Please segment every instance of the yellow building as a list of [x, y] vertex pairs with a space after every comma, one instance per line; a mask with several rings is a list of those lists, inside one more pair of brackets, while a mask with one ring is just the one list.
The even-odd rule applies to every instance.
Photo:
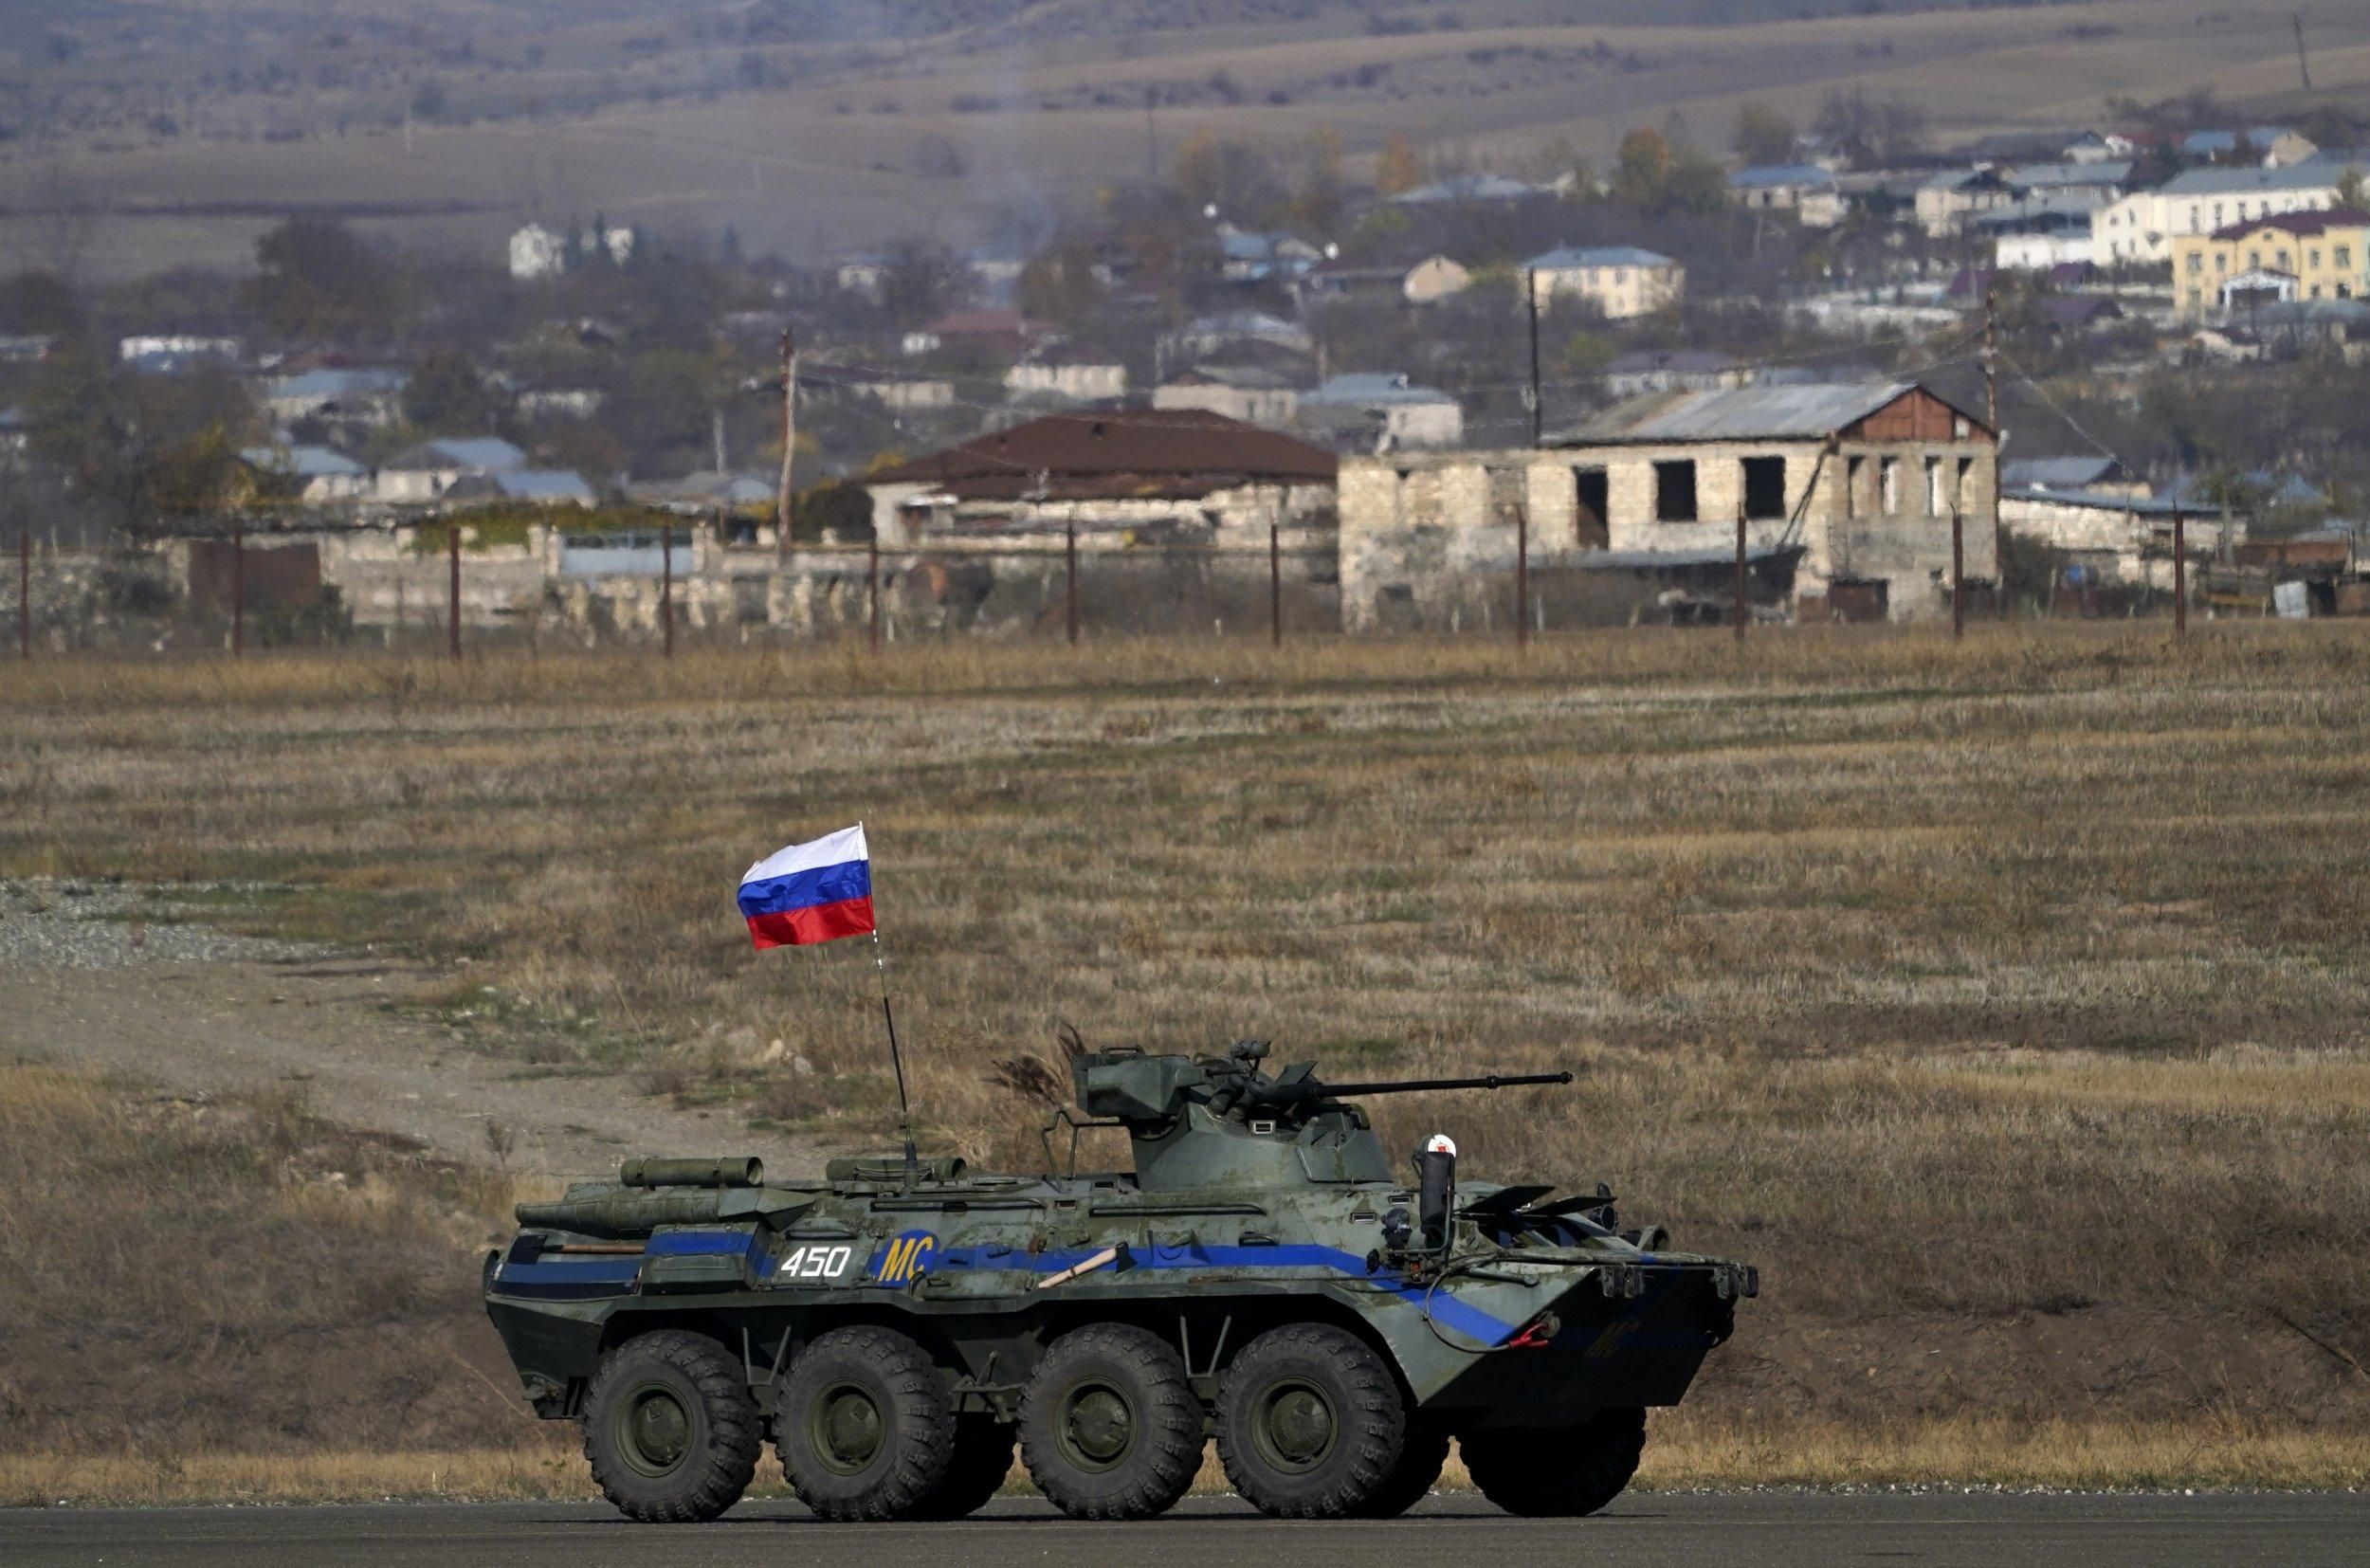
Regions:
[[1559, 298], [1589, 301], [1609, 319], [1623, 319], [1650, 314], [1676, 305], [1685, 293], [1685, 268], [1668, 257], [1636, 246], [1562, 247], [1530, 259], [1524, 271], [1542, 312], [1551, 309]]
[[2231, 312], [2253, 301], [2370, 298], [2370, 214], [2348, 207], [2324, 210], [2300, 211], [2243, 222], [2205, 235], [2177, 235], [2172, 242], [2176, 297], [2183, 315], [2200, 319]]

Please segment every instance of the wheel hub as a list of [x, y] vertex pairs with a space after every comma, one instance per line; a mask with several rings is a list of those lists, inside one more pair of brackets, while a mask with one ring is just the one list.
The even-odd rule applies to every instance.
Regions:
[[1304, 1384], [1285, 1384], [1271, 1390], [1264, 1404], [1258, 1428], [1260, 1443], [1270, 1462], [1286, 1470], [1303, 1471], [1316, 1467], [1332, 1450], [1339, 1429], [1334, 1410], [1319, 1390]]
[[1062, 1436], [1073, 1461], [1088, 1468], [1107, 1468], [1124, 1458], [1133, 1445], [1134, 1414], [1127, 1402], [1117, 1390], [1097, 1383], [1074, 1391], [1065, 1409]]
[[861, 1471], [878, 1456], [884, 1442], [884, 1424], [879, 1407], [866, 1391], [851, 1386], [829, 1390], [818, 1403], [811, 1429], [816, 1440], [815, 1450], [828, 1466], [844, 1475]]
[[691, 1417], [674, 1391], [660, 1386], [639, 1390], [626, 1404], [619, 1429], [626, 1456], [636, 1468], [652, 1475], [663, 1475], [682, 1464], [690, 1445]]

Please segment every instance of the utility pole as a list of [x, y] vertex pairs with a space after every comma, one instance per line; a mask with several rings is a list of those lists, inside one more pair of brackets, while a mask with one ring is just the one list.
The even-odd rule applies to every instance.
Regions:
[[2175, 625], [2177, 638], [2185, 638], [2187, 627], [2187, 585], [2185, 512], [2177, 505], [2174, 514], [2173, 526]]
[[1076, 647], [1080, 638], [1078, 577], [1077, 533], [1076, 523], [1073, 520], [1066, 525], [1066, 629], [1068, 646]]
[[234, 657], [242, 656], [244, 647], [244, 622], [245, 593], [243, 520], [234, 513], [231, 523], [232, 560], [231, 565], [232, 611], [231, 652]]
[[783, 387], [783, 454], [777, 492], [777, 563], [786, 557], [790, 536], [793, 494], [793, 476], [796, 432], [795, 422], [795, 398], [797, 356], [794, 329], [786, 327], [780, 337], [780, 360]]
[[672, 555], [673, 534], [671, 520], [662, 522], [662, 592], [660, 611], [663, 639], [663, 657], [671, 660], [674, 643], [674, 630], [672, 610]]
[[1734, 581], [1735, 607], [1734, 617], [1734, 635], [1740, 648], [1744, 645], [1749, 610], [1747, 522], [1745, 506], [1741, 502], [1737, 510]]
[[1543, 405], [1541, 395], [1540, 337], [1536, 268], [1526, 270], [1526, 301], [1528, 319], [1530, 379], [1529, 389], [1532, 444], [1535, 449], [1542, 444], [1543, 428]]
[[461, 525], [456, 519], [448, 521], [448, 645], [450, 658], [458, 662], [462, 656], [461, 619]]
[[876, 532], [867, 543], [867, 642], [869, 651], [877, 656], [880, 649], [882, 629], [880, 580], [880, 548]]
[[1986, 422], [1992, 437], [1993, 460], [1990, 489], [1992, 528], [1994, 533], [1994, 595], [1996, 614], [2004, 616], [2007, 612], [2004, 574], [2000, 569], [2001, 458], [2005, 441], [1999, 427], [1997, 386], [1997, 320], [1996, 292], [1987, 284], [1985, 295], [1985, 328], [1980, 358], [1985, 388]]
[[1952, 546], [1951, 585], [1952, 634], [1954, 641], [1962, 640], [1964, 626], [1964, 561], [1963, 509], [1955, 503], [1952, 509]]
[[1281, 608], [1280, 525], [1271, 521], [1269, 544], [1271, 647], [1280, 650], [1283, 642]]
[[2313, 86], [2310, 74], [2302, 21], [2301, 12], [2291, 12], [2291, 22], [2295, 38], [2302, 84], [2305, 91], [2309, 92]]
[[1527, 507], [1525, 503], [1515, 508], [1517, 539], [1516, 573], [1516, 638], [1519, 650], [1528, 648], [1531, 609], [1528, 577], [1528, 548]]

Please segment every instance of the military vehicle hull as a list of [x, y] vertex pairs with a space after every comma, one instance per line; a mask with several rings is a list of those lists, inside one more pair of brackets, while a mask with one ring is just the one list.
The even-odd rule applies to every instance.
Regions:
[[[1009, 1466], [1015, 1431], [1032, 1474], [1058, 1504], [1087, 1517], [1140, 1517], [1174, 1502], [1212, 1432], [1239, 1487], [1271, 1512], [1318, 1516], [1395, 1511], [1430, 1485], [1450, 1434], [1465, 1439], [1470, 1465], [1497, 1432], [1562, 1439], [1576, 1464], [1626, 1483], [1645, 1407], [1676, 1404], [1759, 1283], [1749, 1267], [1668, 1249], [1656, 1231], [1614, 1232], [1609, 1198], [1539, 1205], [1547, 1189], [1379, 1180], [1361, 1116], [1327, 1101], [1322, 1114], [1231, 1118], [1197, 1103], [1139, 1147], [1138, 1173], [1058, 1177], [969, 1176], [949, 1160], [903, 1172], [888, 1161], [848, 1162], [821, 1183], [761, 1187], [582, 1187], [559, 1204], [521, 1207], [526, 1230], [484, 1267], [485, 1303], [539, 1414], [584, 1421], [596, 1476], [635, 1518], [702, 1517], [746, 1481], [740, 1450], [770, 1433], [802, 1495], [839, 1518], [907, 1517], [951, 1511]], [[1524, 1512], [1575, 1511], [1595, 1494], [1530, 1471], [1551, 1440], [1474, 1468], [1493, 1496]], [[676, 1483], [677, 1450], [703, 1442], [730, 1461]], [[1189, 1166], [1176, 1154], [1178, 1137], [1212, 1140]], [[892, 1388], [868, 1369], [884, 1358], [906, 1380]]]

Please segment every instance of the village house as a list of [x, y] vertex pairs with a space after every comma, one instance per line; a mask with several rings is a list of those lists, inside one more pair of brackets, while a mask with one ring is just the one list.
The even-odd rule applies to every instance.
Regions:
[[2208, 235], [2180, 235], [2172, 242], [2176, 297], [2182, 316], [2192, 319], [2229, 313], [2245, 305], [2316, 300], [2353, 300], [2370, 295], [2370, 214], [2356, 209], [2339, 208], [2324, 210], [2301, 211], [2234, 224]]
[[1706, 391], [1743, 386], [1755, 379], [1753, 371], [1731, 356], [1714, 350], [1635, 350], [1616, 356], [1606, 364], [1603, 375], [1606, 392], [1618, 400], [1672, 391]]
[[2138, 149], [2131, 138], [2113, 133], [2102, 133], [2093, 130], [2085, 132], [2067, 144], [2060, 155], [2064, 161], [2077, 164], [2132, 160]]
[[1914, 209], [1919, 227], [1929, 239], [1949, 239], [1962, 233], [1972, 218], [2008, 205], [2017, 199], [2018, 191], [1996, 167], [1985, 166], [1934, 175], [1917, 187]]
[[508, 270], [514, 280], [527, 282], [560, 276], [568, 267], [570, 243], [567, 235], [538, 223], [529, 223], [514, 232], [508, 240]]
[[420, 504], [440, 501], [457, 483], [525, 468], [526, 456], [517, 446], [497, 437], [438, 439], [410, 447], [379, 465], [373, 499], [394, 504]]
[[284, 447], [259, 447], [243, 448], [239, 457], [261, 476], [264, 492], [288, 495], [310, 506], [369, 499], [374, 483], [369, 470], [360, 463], [333, 448], [319, 445], [297, 444]]
[[2000, 524], [2008, 533], [2048, 546], [2065, 566], [2080, 566], [2096, 580], [2170, 590], [2176, 514], [2185, 514], [2185, 544], [2194, 570], [2199, 563], [2246, 538], [2246, 525], [2220, 508], [2153, 497], [2131, 485], [2111, 483], [2098, 488], [2028, 484], [2003, 487], [2000, 501]]
[[1471, 285], [1472, 276], [1468, 268], [1446, 255], [1434, 255], [1419, 262], [1407, 269], [1399, 283], [1400, 291], [1408, 302], [1420, 305], [1433, 303], [1465, 292]]
[[359, 369], [319, 369], [272, 378], [264, 383], [260, 399], [265, 411], [276, 424], [286, 425], [308, 418], [378, 425], [392, 423], [399, 414], [399, 401], [408, 378], [400, 370], [367, 368]]
[[1294, 425], [1300, 396], [1290, 377], [1279, 371], [1261, 365], [1202, 365], [1177, 374], [1153, 392], [1151, 402], [1155, 410], [1201, 410], [1270, 429], [1286, 429]]
[[2233, 159], [2240, 152], [2242, 139], [2252, 161], [2265, 168], [2289, 167], [2311, 159], [2319, 153], [2314, 143], [2288, 126], [2259, 126], [2241, 130], [2226, 129], [2195, 131], [2181, 140], [2179, 151], [2184, 159], [2196, 164]]
[[1158, 350], [1164, 361], [1192, 363], [1223, 356], [1237, 357], [1241, 351], [1304, 356], [1314, 355], [1314, 338], [1304, 326], [1263, 312], [1242, 309], [1197, 318], [1159, 338]]
[[951, 408], [956, 400], [956, 386], [950, 377], [933, 373], [866, 365], [822, 365], [801, 366], [799, 376], [799, 398], [802, 403], [817, 398], [842, 395], [866, 397], [897, 413], [927, 412]]
[[1397, 453], [1342, 460], [1340, 502], [1344, 627], [1449, 626], [1503, 598], [1512, 569], [1519, 519], [1540, 569], [1660, 581], [1695, 574], [1726, 594], [1741, 519], [1757, 590], [1809, 619], [1838, 613], [1907, 621], [1947, 614], [1954, 516], [1960, 520], [1966, 579], [1988, 583], [1998, 576], [1993, 509], [1995, 435], [1977, 418], [1918, 383], [1880, 382], [1667, 393], [1621, 404], [1538, 449]]
[[1413, 383], [1406, 374], [1367, 373], [1338, 375], [1299, 398], [1298, 420], [1303, 432], [1332, 448], [1365, 452], [1454, 446], [1463, 439], [1463, 410], [1457, 399], [1445, 392]]
[[1016, 402], [1072, 404], [1117, 400], [1127, 395], [1129, 375], [1123, 363], [1059, 353], [1038, 353], [1010, 367], [1003, 381], [1008, 397]]
[[1670, 258], [1639, 246], [1560, 247], [1531, 258], [1523, 266], [1541, 313], [1551, 310], [1559, 297], [1591, 303], [1608, 319], [1633, 319], [1675, 306], [1684, 296], [1686, 270]]
[[1728, 182], [1729, 200], [1738, 206], [1751, 211], [1777, 211], [1790, 214], [1805, 228], [1829, 228], [1840, 223], [1850, 208], [1833, 172], [1815, 164], [1748, 167], [1731, 175]]
[[1265, 547], [1269, 527], [1331, 528], [1338, 464], [1333, 455], [1288, 437], [1199, 410], [1117, 410], [1048, 415], [866, 476], [877, 538], [905, 546], [928, 540], [936, 547], [969, 542], [997, 548], [1061, 546], [1064, 530], [1074, 525], [1100, 549], [1141, 542], [1209, 543], [1233, 539]]
[[2003, 490], [2086, 491], [2123, 496], [2147, 497], [2154, 493], [2150, 484], [2117, 458], [2104, 455], [2073, 455], [2009, 460], [2000, 465], [2000, 481]]
[[2173, 242], [2180, 236], [2202, 236], [2248, 220], [2337, 207], [2348, 165], [2315, 159], [2278, 169], [2208, 167], [2187, 171], [2157, 190], [2131, 193], [2093, 212], [2093, 261], [2102, 265], [2161, 264], [2171, 261]]

